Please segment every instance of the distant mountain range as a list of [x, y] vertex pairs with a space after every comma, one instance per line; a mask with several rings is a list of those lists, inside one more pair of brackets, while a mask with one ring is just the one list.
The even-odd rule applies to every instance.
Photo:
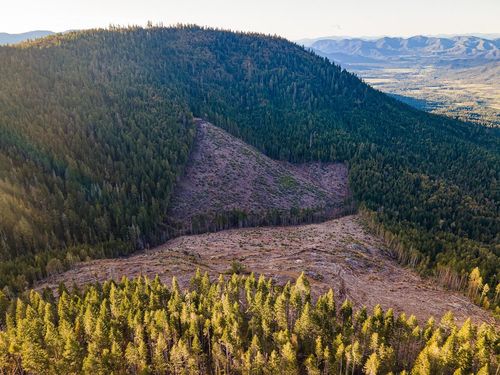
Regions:
[[374, 40], [360, 39], [319, 39], [308, 46], [315, 52], [347, 67], [365, 65], [406, 65], [410, 66], [421, 65], [449, 65], [455, 67], [462, 67], [475, 66], [500, 59], [500, 38], [491, 40], [474, 36], [457, 36], [448, 38], [438, 37], [415, 36], [408, 38], [385, 37]]
[[500, 83], [500, 38], [489, 39], [478, 36], [463, 35], [461, 36], [416, 36], [408, 38], [385, 37], [376, 39], [360, 38], [336, 39], [320, 38], [302, 45], [325, 57], [357, 75], [374, 87], [400, 100], [417, 108], [499, 128], [500, 123], [498, 87]]
[[4, 33], [0, 33], [0, 45], [14, 44], [29, 40], [35, 39], [43, 37], [53, 34], [55, 32], [44, 30], [34, 30], [36, 31], [31, 31], [23, 33], [15, 34]]
[[[381, 39], [388, 36], [384, 35], [374, 36], [363, 36], [333, 35], [331, 36], [324, 36], [312, 38], [305, 38], [294, 40], [297, 44], [309, 47], [314, 43], [321, 40], [338, 40], [355, 39], [359, 39], [363, 40], [370, 41]], [[426, 35], [422, 35], [430, 38], [434, 37], [437, 38], [445, 38], [450, 39], [450, 38], [467, 36], [468, 37], [475, 37], [489, 40], [500, 39], [500, 33], [470, 33], [466, 34], [446, 34]]]

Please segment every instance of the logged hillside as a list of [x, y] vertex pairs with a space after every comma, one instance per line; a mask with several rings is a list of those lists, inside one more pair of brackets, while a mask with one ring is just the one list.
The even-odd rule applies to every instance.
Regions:
[[166, 284], [175, 276], [183, 289], [188, 287], [193, 271], [198, 268], [215, 279], [221, 274], [230, 273], [234, 270], [245, 273], [253, 272], [272, 278], [279, 286], [298, 278], [303, 271], [311, 284], [314, 297], [334, 289], [337, 302], [343, 303], [347, 297], [358, 308], [365, 306], [371, 309], [379, 304], [385, 309], [392, 308], [395, 312], [415, 315], [422, 322], [432, 317], [440, 319], [450, 310], [461, 323], [470, 317], [476, 323], [495, 323], [492, 315], [474, 304], [461, 294], [448, 291], [432, 282], [424, 280], [413, 271], [400, 267], [390, 256], [394, 250], [387, 247], [380, 238], [371, 234], [364, 228], [362, 218], [355, 216], [347, 216], [322, 223], [298, 226], [235, 229], [214, 233], [178, 237], [158, 247], [126, 258], [99, 260], [81, 263], [66, 272], [52, 276], [35, 285], [40, 292], [47, 287], [55, 291], [61, 283], [69, 286], [76, 285], [82, 288], [97, 281], [102, 282], [112, 279], [118, 281], [123, 276], [133, 278], [143, 275], [152, 279], [157, 276]]
[[353, 208], [348, 202], [349, 192], [347, 184], [348, 172], [346, 166], [340, 163], [317, 163], [294, 164], [276, 161], [264, 155], [257, 150], [218, 128], [202, 120], [197, 120], [197, 134], [190, 159], [187, 165], [183, 176], [174, 189], [168, 217], [177, 234], [188, 233], [195, 233], [246, 226], [295, 224], [323, 220], [344, 214]]
[[166, 216], [175, 184], [186, 164], [195, 133], [192, 115], [204, 118], [259, 149], [271, 158], [292, 162], [346, 162], [349, 166], [350, 187], [357, 202], [377, 212], [376, 220], [384, 230], [396, 235], [401, 246], [414, 254], [421, 269], [430, 271], [439, 265], [461, 274], [477, 266], [493, 290], [499, 275], [498, 248], [499, 216], [500, 143], [498, 131], [479, 128], [462, 122], [417, 111], [369, 87], [353, 75], [294, 44], [280, 38], [191, 27], [95, 30], [52, 36], [16, 47], [0, 47], [0, 208], [3, 213], [0, 224], [0, 284], [19, 289], [37, 279], [87, 257], [115, 256], [167, 240]]

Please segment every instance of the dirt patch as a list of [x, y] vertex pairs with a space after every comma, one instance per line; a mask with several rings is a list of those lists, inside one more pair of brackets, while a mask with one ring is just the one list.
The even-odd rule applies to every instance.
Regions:
[[175, 275], [182, 286], [186, 287], [197, 267], [214, 277], [229, 271], [234, 260], [241, 263], [246, 270], [272, 277], [281, 284], [294, 279], [304, 271], [311, 283], [315, 294], [326, 292], [329, 288], [333, 288], [340, 303], [347, 297], [358, 306], [365, 305], [370, 308], [379, 303], [385, 309], [393, 307], [395, 311], [414, 315], [422, 322], [430, 316], [439, 317], [451, 309], [460, 322], [470, 316], [476, 322], [495, 321], [489, 313], [473, 304], [460, 294], [447, 291], [423, 279], [411, 270], [403, 268], [384, 255], [384, 245], [380, 239], [368, 233], [357, 216], [349, 216], [319, 224], [297, 226], [238, 229], [176, 238], [157, 248], [125, 258], [93, 261], [80, 264], [66, 273], [52, 277], [37, 285], [37, 290], [45, 287], [56, 288], [61, 280], [70, 285], [74, 283], [79, 285], [110, 279], [118, 280], [123, 276], [134, 277], [141, 274], [153, 277], [157, 275], [166, 283]]
[[[191, 156], [184, 175], [177, 185], [172, 198], [172, 204], [168, 214], [170, 220], [179, 227], [184, 229], [180, 233], [197, 233], [192, 229], [194, 217], [212, 218], [223, 213], [238, 211], [250, 215], [263, 216], [271, 210], [289, 212], [294, 209], [305, 210], [322, 214], [321, 220], [338, 216], [349, 194], [347, 181], [348, 173], [346, 165], [341, 163], [316, 163], [294, 164], [276, 161], [264, 155], [256, 149], [216, 127], [202, 120], [197, 120], [197, 135]], [[243, 226], [252, 226], [264, 224], [255, 221]]]

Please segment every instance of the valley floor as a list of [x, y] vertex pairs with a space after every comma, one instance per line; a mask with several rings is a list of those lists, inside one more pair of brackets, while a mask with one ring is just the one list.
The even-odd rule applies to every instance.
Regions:
[[403, 101], [420, 109], [435, 113], [459, 118], [465, 121], [475, 122], [495, 127], [500, 126], [500, 68], [497, 63], [478, 67], [466, 69], [452, 69], [431, 67], [403, 68], [385, 68], [355, 71], [368, 83], [379, 90], [387, 93], [396, 94]]
[[320, 224], [284, 227], [244, 228], [176, 238], [159, 247], [126, 258], [101, 260], [82, 263], [64, 273], [45, 280], [37, 285], [38, 290], [46, 287], [55, 288], [62, 280], [69, 286], [75, 283], [79, 285], [112, 278], [118, 281], [122, 276], [135, 277], [142, 274], [153, 278], [156, 274], [166, 283], [175, 275], [182, 286], [186, 287], [197, 268], [208, 273], [214, 278], [223, 273], [230, 273], [233, 262], [239, 262], [247, 271], [272, 277], [280, 284], [296, 278], [304, 271], [316, 294], [325, 292], [330, 288], [334, 289], [339, 303], [348, 298], [358, 306], [365, 305], [370, 308], [379, 303], [384, 309], [393, 307], [395, 311], [414, 315], [422, 322], [431, 316], [439, 318], [451, 309], [460, 322], [471, 316], [475, 322], [493, 322], [493, 317], [486, 311], [474, 305], [461, 294], [447, 291], [418, 276], [414, 271], [401, 267], [385, 254], [383, 241], [366, 231], [361, 220], [358, 216], [347, 216]]

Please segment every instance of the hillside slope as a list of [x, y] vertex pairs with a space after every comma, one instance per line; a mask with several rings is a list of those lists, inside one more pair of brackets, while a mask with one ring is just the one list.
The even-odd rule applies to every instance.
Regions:
[[333, 288], [340, 305], [347, 297], [359, 307], [364, 305], [371, 308], [379, 303], [384, 309], [393, 308], [398, 313], [414, 314], [422, 323], [431, 316], [439, 319], [448, 311], [452, 311], [460, 322], [470, 317], [476, 322], [495, 322], [490, 314], [469, 301], [463, 295], [445, 290], [428, 281], [424, 280], [414, 272], [403, 268], [387, 257], [388, 250], [381, 240], [365, 230], [361, 220], [355, 216], [347, 216], [320, 224], [284, 227], [236, 229], [215, 233], [181, 237], [170, 241], [163, 245], [139, 254], [120, 259], [99, 260], [78, 264], [72, 270], [51, 277], [35, 286], [40, 290], [46, 287], [56, 289], [61, 281], [69, 286], [75, 284], [81, 286], [98, 281], [102, 282], [109, 279], [119, 281], [122, 276], [133, 277], [145, 275], [153, 279], [157, 274], [163, 282], [169, 283], [174, 275], [183, 288], [187, 288], [196, 268], [209, 273], [212, 278], [231, 271], [233, 262], [239, 262], [247, 271], [270, 276], [281, 285], [294, 280], [303, 272], [311, 283], [312, 289], [317, 296]]
[[493, 291], [500, 274], [497, 246], [500, 229], [500, 172], [500, 133], [462, 122], [417, 111], [369, 87], [356, 76], [293, 43], [276, 37], [183, 26], [174, 28], [117, 28], [67, 33], [11, 47], [0, 47], [0, 210], [7, 213], [0, 218], [0, 283], [18, 290], [55, 269], [61, 269], [88, 257], [116, 256], [164, 242], [169, 236], [166, 214], [171, 204], [171, 194], [187, 162], [194, 135], [193, 115], [212, 122], [272, 158], [290, 162], [341, 162], [349, 165], [350, 188], [356, 202], [376, 212], [381, 227], [394, 234], [408, 251], [418, 251], [420, 268], [431, 271], [444, 266], [461, 275], [478, 266]]
[[[276, 161], [264, 155], [254, 148], [213, 125], [201, 120], [197, 120], [197, 134], [190, 159], [183, 176], [177, 185], [172, 196], [172, 202], [168, 214], [170, 220], [180, 225], [180, 233], [200, 232], [236, 226], [293, 223], [331, 218], [340, 215], [350, 208], [345, 206], [349, 195], [347, 183], [348, 174], [347, 167], [340, 163], [312, 163], [294, 164]], [[231, 218], [238, 221], [231, 224]]]

